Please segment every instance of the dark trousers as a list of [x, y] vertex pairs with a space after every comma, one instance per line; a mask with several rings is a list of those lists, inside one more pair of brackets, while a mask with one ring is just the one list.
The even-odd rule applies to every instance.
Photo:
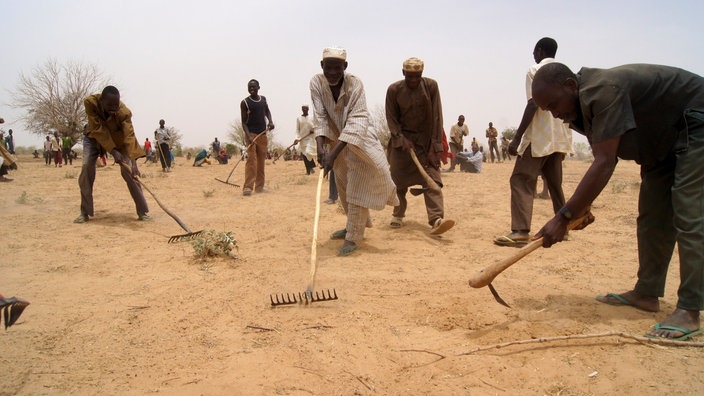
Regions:
[[169, 143], [159, 143], [158, 146], [159, 156], [160, 162], [161, 160], [162, 169], [167, 169], [171, 167], [171, 155], [170, 148], [168, 144]]
[[306, 174], [309, 174], [314, 173], [315, 163], [313, 159], [310, 159], [309, 161], [305, 155], [301, 157], [305, 165], [306, 169]]
[[[81, 214], [89, 216], [94, 216], [93, 197], [92, 192], [96, 174], [96, 162], [99, 155], [100, 149], [99, 145], [95, 139], [85, 136], [83, 140], [83, 159], [82, 169], [78, 179], [78, 183], [81, 191]], [[133, 200], [134, 200], [138, 217], [149, 212], [148, 207], [141, 188], [137, 181], [133, 178], [129, 171], [120, 166], [122, 178], [125, 180]], [[136, 166], [136, 161], [132, 160], [132, 166]]]
[[565, 205], [565, 200], [562, 185], [562, 162], [564, 157], [564, 153], [554, 153], [544, 157], [532, 157], [530, 144], [525, 150], [523, 154], [517, 157], [510, 180], [511, 198], [511, 229], [515, 232], [530, 232], [532, 216], [534, 196], [536, 189], [537, 178], [542, 173], [552, 201], [555, 214]]
[[338, 192], [335, 179], [335, 175], [333, 170], [331, 170], [328, 175], [329, 181], [329, 199], [335, 201], [338, 199]]
[[693, 311], [704, 310], [704, 113], [689, 112], [687, 116], [688, 132], [688, 146], [686, 152], [672, 153], [663, 161], [653, 166], [642, 166], [641, 171], [641, 186], [639, 198], [637, 228], [639, 262], [638, 279], [634, 290], [649, 296], [662, 297], [669, 265], [676, 242], [678, 246], [680, 266], [680, 285], [678, 289], [678, 308]]
[[[399, 201], [399, 205], [394, 207], [393, 216], [401, 218], [405, 217], [405, 213], [407, 208], [407, 202], [406, 195], [410, 186], [417, 185], [428, 187], [426, 182], [413, 161], [409, 153], [400, 149], [389, 147], [389, 159], [391, 176], [397, 188], [396, 190]], [[428, 218], [428, 223], [432, 226], [438, 218], [444, 218], [444, 204], [442, 190], [427, 189], [423, 194]], [[439, 170], [431, 167], [423, 168], [433, 180], [440, 186], [442, 186], [442, 182]]]
[[62, 153], [64, 164], [65, 165], [71, 164], [72, 166], [72, 156], [71, 149], [69, 148], [63, 148], [62, 151]]

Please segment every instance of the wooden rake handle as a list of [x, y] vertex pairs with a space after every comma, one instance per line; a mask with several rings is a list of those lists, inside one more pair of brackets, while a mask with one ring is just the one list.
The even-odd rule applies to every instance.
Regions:
[[413, 161], [416, 165], [423, 178], [425, 179], [431, 189], [436, 190], [440, 190], [440, 188], [437, 184], [427, 173], [424, 168], [419, 161], [415, 152], [415, 150], [411, 149], [410, 151], [411, 157]]
[[[254, 137], [250, 143], [246, 146], [245, 147], [244, 151], [246, 152], [255, 142], [260, 136], [265, 135], [268, 133], [269, 129], [266, 129], [265, 131], [261, 133]], [[227, 177], [225, 183], [228, 183], [230, 178], [242, 160], [243, 156], [241, 155], [237, 162], [235, 164], [230, 172]]]
[[[543, 238], [541, 237], [529, 243], [510, 256], [505, 258], [478, 271], [474, 275], [468, 282], [471, 287], [476, 288], [480, 288], [488, 285], [502, 272], [535, 250], [542, 246]], [[584, 217], [580, 217], [580, 218], [573, 220], [568, 224], [567, 229], [568, 231], [573, 229], [584, 221]]]
[[161, 202], [157, 197], [142, 181], [138, 176], [132, 174], [132, 168], [123, 162], [117, 162], [124, 168], [125, 168], [140, 185], [143, 188], [150, 194], [162, 210], [175, 220], [179, 225], [183, 229], [188, 233], [192, 233], [192, 232], [178, 216], [167, 208]]
[[317, 244], [319, 223], [321, 204], [322, 187], [324, 178], [324, 172], [320, 171], [318, 178], [316, 194], [316, 201], [314, 218], [313, 233], [311, 249], [311, 257], [310, 280], [306, 292], [312, 296], [312, 292], [314, 287], [317, 269]]

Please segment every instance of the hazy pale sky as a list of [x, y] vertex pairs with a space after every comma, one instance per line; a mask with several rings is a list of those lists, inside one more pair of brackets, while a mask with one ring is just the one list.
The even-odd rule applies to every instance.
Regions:
[[53, 57], [61, 63], [72, 60], [96, 64], [121, 92], [124, 103], [131, 109], [138, 141], [152, 136], [160, 118], [181, 131], [185, 146], [207, 145], [216, 137], [225, 142], [229, 124], [240, 118], [239, 103], [247, 94], [246, 85], [251, 77], [260, 80], [261, 94], [267, 97], [276, 127], [272, 137], [284, 146], [291, 144], [295, 135], [295, 122], [302, 104], [310, 102], [308, 84], [312, 75], [319, 72], [322, 49], [330, 45], [344, 46], [348, 52], [348, 72], [359, 76], [365, 84], [370, 111], [384, 104], [387, 86], [400, 78], [403, 59], [414, 56], [425, 60], [425, 76], [438, 80], [443, 104], [445, 131], [464, 113], [472, 135], [484, 143], [484, 131], [491, 120], [499, 130], [518, 125], [526, 101], [524, 84], [526, 69], [533, 63], [532, 51], [536, 41], [548, 35], [560, 44], [556, 58], [576, 71], [582, 66], [609, 67], [627, 63], [653, 63], [673, 65], [704, 75], [704, 54], [698, 42], [704, 36], [703, 1], [528, 1], [366, 1], [222, 1], [142, 0], [110, 1], [66, 0], [62, 1], [0, 0], [0, 54], [0, 114], [6, 121], [2, 128], [15, 130], [16, 146], [41, 145], [41, 138], [28, 133], [17, 119], [22, 114], [11, 108], [10, 91], [16, 87], [20, 71], [26, 73]]

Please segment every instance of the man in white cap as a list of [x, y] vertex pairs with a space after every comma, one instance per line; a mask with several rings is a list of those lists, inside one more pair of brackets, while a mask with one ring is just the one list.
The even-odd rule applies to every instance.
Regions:
[[[347, 216], [346, 228], [334, 232], [330, 239], [345, 239], [337, 254], [346, 256], [357, 250], [357, 243], [363, 239], [366, 226], [370, 226], [369, 209], [381, 210], [387, 205], [396, 205], [395, 187], [391, 178], [386, 157], [369, 117], [363, 84], [358, 78], [345, 72], [348, 65], [346, 60], [347, 54], [343, 48], [329, 47], [324, 50], [321, 65], [323, 73], [314, 75], [310, 82], [310, 87], [316, 123], [316, 135], [318, 158], [319, 163], [323, 165], [326, 173], [333, 169], [340, 200]], [[324, 147], [325, 143], [333, 147], [327, 153]]]
[[440, 158], [443, 151], [443, 129], [442, 108], [438, 85], [435, 80], [422, 76], [424, 65], [423, 61], [417, 58], [410, 58], [403, 62], [403, 79], [389, 85], [386, 97], [386, 116], [391, 135], [389, 143], [389, 159], [391, 172], [400, 204], [394, 207], [393, 216], [390, 224], [392, 228], [402, 227], [407, 205], [406, 194], [412, 185], [423, 185], [422, 189], [416, 189], [424, 195], [427, 214], [432, 236], [441, 234], [454, 227], [455, 221], [444, 219], [444, 206], [442, 190], [430, 188], [409, 153], [414, 150], [426, 173], [438, 186], [442, 186], [440, 171]]

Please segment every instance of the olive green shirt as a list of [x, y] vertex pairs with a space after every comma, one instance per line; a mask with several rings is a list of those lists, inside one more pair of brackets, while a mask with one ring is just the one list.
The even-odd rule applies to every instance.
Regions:
[[132, 115], [131, 111], [120, 100], [119, 109], [115, 115], [107, 115], [103, 109], [100, 102], [101, 94], [93, 94], [84, 100], [86, 115], [88, 119], [88, 136], [95, 139], [107, 152], [111, 152], [115, 148], [122, 154], [126, 155], [133, 159], [144, 157], [146, 154], [140, 145], [137, 141], [131, 119]]
[[686, 146], [687, 131], [683, 116], [687, 110], [704, 111], [704, 78], [682, 69], [667, 66], [643, 64], [631, 64], [607, 69], [582, 68], [577, 76], [579, 83], [579, 101], [581, 116], [570, 125], [573, 129], [586, 136], [591, 144], [605, 141], [620, 136], [620, 141], [617, 154], [619, 158], [633, 160], [640, 164], [651, 165], [664, 159], [683, 138]]

